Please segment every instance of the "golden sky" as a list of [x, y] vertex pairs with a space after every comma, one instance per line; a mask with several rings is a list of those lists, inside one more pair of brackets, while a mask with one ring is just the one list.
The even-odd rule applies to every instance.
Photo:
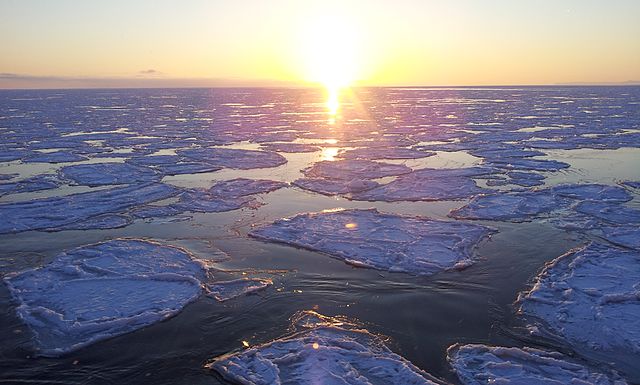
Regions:
[[0, 0], [0, 87], [96, 86], [295, 85], [318, 82], [337, 86], [347, 84], [374, 85], [489, 85], [621, 82], [640, 80], [640, 0], [525, 0], [319, 1], [126, 0], [99, 1], [91, 0]]

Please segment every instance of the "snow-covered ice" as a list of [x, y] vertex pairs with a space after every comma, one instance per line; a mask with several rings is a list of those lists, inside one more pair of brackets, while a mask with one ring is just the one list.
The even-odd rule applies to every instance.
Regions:
[[366, 160], [339, 160], [335, 161], [321, 161], [314, 164], [313, 166], [303, 170], [304, 175], [311, 178], [320, 178], [344, 180], [355, 180], [373, 179], [391, 176], [395, 176], [410, 173], [411, 169], [404, 165], [377, 162]]
[[631, 200], [632, 196], [624, 189], [618, 186], [612, 186], [600, 184], [571, 184], [569, 185], [560, 185], [552, 187], [552, 192], [560, 196], [580, 200], [584, 200], [604, 202], [625, 202]]
[[251, 150], [224, 148], [196, 148], [177, 151], [178, 155], [198, 161], [202, 161], [213, 165], [235, 169], [247, 169], [276, 167], [286, 163], [288, 161], [283, 156], [275, 152], [267, 151]]
[[320, 178], [300, 178], [291, 183], [292, 184], [303, 189], [326, 195], [344, 195], [361, 192], [372, 189], [380, 185], [380, 184], [374, 181], [357, 179], [347, 180], [328, 179]]
[[471, 172], [465, 173], [464, 169], [422, 169], [398, 177], [397, 179], [381, 186], [359, 193], [353, 194], [352, 198], [356, 200], [379, 201], [423, 201], [464, 199], [475, 195], [493, 191], [479, 187], [470, 176], [477, 176]]
[[62, 177], [70, 180], [77, 184], [89, 186], [95, 186], [125, 184], [129, 184], [156, 181], [162, 177], [152, 169], [145, 167], [135, 166], [128, 163], [94, 163], [92, 164], [83, 164], [67, 166], [59, 170]]
[[255, 207], [259, 203], [253, 198], [248, 196], [232, 197], [222, 197], [205, 190], [196, 189], [193, 189], [182, 192], [179, 196], [179, 202], [170, 205], [171, 208], [183, 212], [193, 212], [210, 213], [230, 211], [246, 207]]
[[36, 175], [22, 180], [0, 183], [0, 196], [5, 195], [19, 193], [32, 192], [53, 189], [60, 187], [62, 184], [60, 180], [51, 175]]
[[537, 277], [531, 290], [521, 294], [518, 300], [519, 312], [525, 315], [531, 322], [532, 330], [565, 341], [577, 351], [584, 355], [615, 363], [620, 369], [637, 367], [640, 350], [640, 261], [640, 252], [593, 243], [580, 249], [573, 250], [559, 257], [547, 265]]
[[216, 196], [226, 198], [235, 198], [244, 196], [271, 192], [287, 186], [287, 184], [283, 182], [261, 179], [254, 179], [238, 178], [230, 180], [216, 182], [212, 187], [208, 189], [208, 192]]
[[379, 148], [359, 148], [346, 151], [340, 154], [339, 157], [345, 159], [367, 159], [371, 160], [388, 159], [415, 159], [429, 157], [437, 154], [434, 152], [417, 150], [408, 148], [396, 147], [385, 147]]
[[284, 243], [324, 253], [354, 265], [395, 272], [402, 272], [420, 275], [428, 275], [444, 270], [467, 267], [472, 261], [472, 250], [480, 240], [493, 232], [489, 228], [477, 225], [451, 221], [441, 221], [420, 217], [412, 217], [381, 213], [374, 209], [364, 210], [346, 210], [301, 214], [295, 217], [278, 220], [272, 224], [251, 231], [250, 235], [259, 239]]
[[0, 204], [0, 215], [3, 219], [0, 223], [0, 234], [7, 233], [14, 233], [32, 230], [43, 230], [54, 231], [78, 222], [86, 221], [94, 217], [106, 214], [117, 214], [137, 206], [171, 197], [179, 193], [179, 189], [165, 184], [157, 183], [134, 185], [57, 197], [45, 198], [22, 202]]
[[452, 210], [449, 214], [450, 217], [461, 219], [505, 220], [517, 222], [522, 221], [527, 221], [538, 215], [545, 214], [563, 207], [568, 204], [566, 200], [544, 190], [508, 193], [502, 193], [487, 195], [480, 195], [475, 197], [466, 205], [458, 209]]
[[236, 384], [255, 385], [291, 384], [306, 385], [321, 384], [332, 385], [426, 385], [434, 385], [440, 382], [385, 346], [381, 339], [356, 325], [337, 319], [323, 316], [309, 311], [295, 316], [294, 323], [297, 332], [285, 337], [235, 353], [219, 357], [206, 366], [218, 372], [224, 379]]
[[558, 385], [568, 384], [597, 385], [626, 385], [625, 381], [616, 374], [596, 371], [560, 353], [525, 347], [523, 348], [490, 346], [477, 344], [461, 345], [457, 344], [450, 347], [447, 352], [447, 359], [463, 385], [488, 385], [492, 384], [509, 385], [539, 384]]
[[66, 151], [55, 151], [57, 152], [40, 153], [36, 153], [21, 159], [24, 163], [62, 163], [82, 161], [88, 159], [87, 157], [82, 155], [76, 154], [72, 152]]
[[270, 151], [290, 153], [298, 153], [313, 152], [320, 151], [320, 147], [313, 145], [300, 143], [281, 142], [283, 143], [267, 143], [261, 144], [261, 148]]
[[4, 279], [18, 304], [16, 312], [35, 334], [39, 354], [47, 356], [58, 356], [104, 339], [130, 332], [163, 320], [176, 314], [187, 304], [201, 295], [204, 267], [183, 250], [147, 241], [123, 239], [78, 248], [60, 254], [48, 265], [8, 276]]

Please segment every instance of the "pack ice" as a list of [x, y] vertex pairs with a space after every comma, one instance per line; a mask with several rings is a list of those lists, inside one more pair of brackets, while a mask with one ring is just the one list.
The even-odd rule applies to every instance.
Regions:
[[640, 252], [593, 243], [581, 249], [571, 251], [548, 264], [538, 276], [532, 289], [528, 292], [521, 294], [518, 300], [520, 312], [532, 320], [531, 330], [564, 340], [577, 351], [588, 356], [616, 363], [621, 370], [635, 367], [636, 372], [640, 347]]
[[327, 385], [393, 385], [397, 384], [410, 385], [434, 385], [440, 382], [405, 359], [389, 350], [380, 338], [353, 324], [333, 318], [323, 316], [307, 310], [297, 315], [293, 321], [296, 332], [283, 338], [236, 353], [217, 358], [206, 366], [218, 372], [224, 379], [236, 384], [253, 385], [293, 384], [302, 385], [312, 385], [320, 382]]
[[4, 279], [18, 305], [16, 309], [18, 315], [34, 333], [39, 354], [47, 356], [57, 356], [101, 340], [133, 331], [175, 315], [187, 304], [197, 298], [202, 293], [201, 282], [205, 276], [203, 266], [192, 259], [188, 253], [180, 249], [141, 240], [126, 240], [122, 239], [83, 247], [59, 254], [49, 265], [8, 276]]
[[465, 267], [471, 263], [471, 251], [478, 242], [493, 231], [489, 228], [478, 225], [447, 221], [440, 221], [419, 217], [411, 217], [381, 213], [374, 209], [363, 210], [352, 209], [346, 210], [301, 214], [291, 218], [282, 219], [264, 227], [253, 230], [249, 235], [264, 240], [284, 243], [324, 253], [353, 265], [394, 272], [403, 272], [420, 275], [428, 275], [444, 270]]
[[540, 350], [532, 348], [498, 347], [477, 344], [461, 345], [457, 344], [450, 347], [447, 352], [447, 358], [457, 376], [464, 385], [512, 384], [516, 385], [527, 384], [557, 384], [625, 385], [625, 381], [613, 373], [607, 374], [595, 371], [559, 353]]

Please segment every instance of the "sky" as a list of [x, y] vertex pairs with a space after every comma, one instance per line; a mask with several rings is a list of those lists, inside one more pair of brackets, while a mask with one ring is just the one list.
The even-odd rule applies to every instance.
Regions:
[[466, 85], [510, 85], [574, 83], [614, 83], [640, 80], [640, 0], [402, 0], [388, 1], [220, 0], [0, 0], [0, 88], [132, 87], [159, 86], [255, 86], [324, 84], [335, 88], [350, 85], [443, 86]]

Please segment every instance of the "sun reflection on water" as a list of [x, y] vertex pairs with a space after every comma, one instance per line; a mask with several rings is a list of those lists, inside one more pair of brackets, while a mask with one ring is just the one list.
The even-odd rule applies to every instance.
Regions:
[[323, 161], [334, 161], [337, 156], [339, 153], [340, 148], [336, 147], [325, 147], [324, 149], [323, 147], [320, 156], [320, 160]]

